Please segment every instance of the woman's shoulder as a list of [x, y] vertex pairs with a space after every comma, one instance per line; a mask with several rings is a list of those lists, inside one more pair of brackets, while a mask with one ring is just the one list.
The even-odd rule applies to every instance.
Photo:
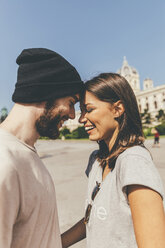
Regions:
[[139, 146], [141, 145], [137, 146], [131, 147], [127, 149], [124, 152], [118, 156], [116, 163], [116, 167], [117, 173], [119, 173], [123, 178], [123, 175], [131, 175], [138, 175], [138, 173], [143, 174], [152, 174], [156, 173], [157, 170], [150, 153], [148, 149], [143, 146]]
[[120, 160], [126, 157], [130, 157], [134, 156], [132, 157], [142, 158], [146, 160], [151, 161], [152, 159], [151, 155], [148, 149], [144, 146], [137, 145], [126, 149], [124, 152], [119, 155], [118, 159]]
[[149, 151], [145, 147], [141, 146], [135, 146], [125, 150], [118, 158], [116, 165], [116, 172], [118, 176], [122, 190], [122, 191], [126, 193], [127, 186], [132, 185], [142, 185], [149, 188], [154, 190], [159, 193], [162, 197], [164, 200], [164, 191], [162, 182], [157, 168], [153, 161]]

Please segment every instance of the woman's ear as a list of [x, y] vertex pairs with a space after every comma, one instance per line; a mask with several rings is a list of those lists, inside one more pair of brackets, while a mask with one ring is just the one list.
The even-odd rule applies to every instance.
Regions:
[[118, 100], [120, 101], [118, 101], [113, 104], [114, 110], [114, 117], [117, 118], [118, 118], [124, 113], [125, 109], [123, 104], [122, 101]]

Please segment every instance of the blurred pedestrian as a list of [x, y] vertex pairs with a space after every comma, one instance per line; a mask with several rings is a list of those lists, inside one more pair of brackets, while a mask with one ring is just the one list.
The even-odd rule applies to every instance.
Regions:
[[158, 145], [158, 147], [160, 147], [159, 138], [160, 140], [160, 135], [157, 128], [155, 128], [154, 139], [154, 146]]

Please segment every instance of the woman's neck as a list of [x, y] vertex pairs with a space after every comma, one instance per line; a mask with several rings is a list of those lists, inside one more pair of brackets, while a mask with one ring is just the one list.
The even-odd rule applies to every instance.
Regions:
[[115, 131], [113, 133], [112, 137], [110, 139], [106, 140], [104, 140], [108, 148], [109, 152], [111, 151], [113, 146], [114, 146], [116, 139], [118, 135], [119, 131], [118, 127], [116, 127]]

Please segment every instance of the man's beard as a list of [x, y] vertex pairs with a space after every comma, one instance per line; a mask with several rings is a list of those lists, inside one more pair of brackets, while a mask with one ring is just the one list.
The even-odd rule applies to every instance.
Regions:
[[47, 137], [51, 139], [57, 139], [60, 133], [58, 127], [58, 125], [62, 118], [61, 118], [60, 114], [55, 115], [57, 116], [52, 117], [52, 115], [51, 110], [47, 110], [49, 111], [45, 111], [43, 115], [40, 116], [38, 120], [37, 119], [35, 124], [37, 131], [41, 137]]

